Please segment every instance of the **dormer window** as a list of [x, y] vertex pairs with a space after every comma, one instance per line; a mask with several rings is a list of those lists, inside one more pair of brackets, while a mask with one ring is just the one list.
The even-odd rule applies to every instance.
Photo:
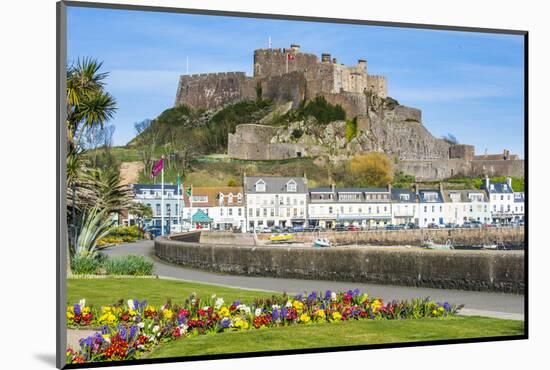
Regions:
[[495, 189], [494, 184], [491, 184], [490, 186], [490, 190], [494, 191]]
[[228, 202], [229, 204], [233, 203], [233, 194], [230, 193], [228, 197]]
[[297, 185], [295, 181], [293, 179], [286, 184], [287, 192], [296, 192], [297, 190]]
[[266, 190], [266, 185], [264, 181], [262, 180], [258, 180], [255, 184], [255, 191], [258, 192], [265, 192]]
[[449, 195], [452, 202], [460, 202], [460, 198], [461, 198], [459, 193], [450, 193]]
[[410, 199], [410, 195], [408, 194], [400, 194], [399, 196], [400, 200], [405, 201], [409, 201]]
[[477, 193], [471, 193], [470, 192], [469, 197], [472, 202], [482, 202], [483, 200], [483, 194]]
[[424, 194], [424, 198], [426, 202], [436, 202], [438, 198], [437, 193], [433, 192], [429, 192]]
[[503, 184], [503, 188], [505, 192], [506, 190], [507, 192], [508, 188], [507, 184]]
[[238, 203], [242, 203], [242, 195], [240, 192], [237, 196], [237, 201]]

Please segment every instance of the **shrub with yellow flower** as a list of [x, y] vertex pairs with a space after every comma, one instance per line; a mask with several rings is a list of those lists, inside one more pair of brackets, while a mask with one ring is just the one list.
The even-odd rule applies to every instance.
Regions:
[[332, 318], [331, 322], [332, 321], [340, 321], [342, 319], [342, 315], [338, 312], [333, 312], [331, 316]]
[[304, 304], [301, 301], [295, 300], [292, 305], [296, 310], [299, 313], [303, 311]]
[[244, 320], [240, 317], [238, 317], [234, 320], [233, 325], [234, 327], [241, 330], [245, 330], [249, 328], [249, 324], [247, 320]]
[[299, 318], [301, 322], [305, 324], [309, 323], [311, 319], [310, 316], [306, 313], [302, 313], [304, 314], [301, 314]]

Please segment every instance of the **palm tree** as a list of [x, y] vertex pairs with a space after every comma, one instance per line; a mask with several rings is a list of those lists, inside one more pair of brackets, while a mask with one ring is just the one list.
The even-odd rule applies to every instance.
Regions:
[[98, 72], [103, 64], [92, 58], [83, 58], [67, 68], [67, 127], [68, 153], [76, 152], [79, 148], [81, 136], [85, 129], [92, 126], [103, 126], [114, 114], [116, 110], [116, 101], [113, 96], [104, 90], [104, 80], [109, 74], [105, 72]]

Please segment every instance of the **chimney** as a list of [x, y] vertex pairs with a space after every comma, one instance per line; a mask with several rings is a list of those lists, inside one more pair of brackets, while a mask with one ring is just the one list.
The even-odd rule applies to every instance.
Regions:
[[337, 64], [337, 58], [333, 58], [332, 61], [333, 64]]
[[290, 46], [292, 50], [294, 53], [298, 53], [300, 50], [300, 45], [296, 44], [291, 44]]
[[488, 176], [486, 175], [485, 179], [484, 180], [485, 185], [485, 189], [489, 190], [490, 181]]
[[392, 188], [392, 184], [390, 183], [388, 183], [387, 187], [388, 189], [388, 191], [391, 195]]
[[510, 154], [509, 150], [505, 149], [504, 148], [503, 155], [503, 159], [505, 160], [509, 160], [510, 156]]
[[331, 185], [331, 190], [333, 194], [335, 191], [335, 185], [333, 182]]
[[321, 55], [321, 59], [322, 63], [330, 63], [331, 55], [330, 53], [322, 53]]
[[415, 193], [418, 195], [419, 192], [418, 185], [416, 182], [414, 185], [413, 183], [413, 188]]
[[441, 182], [439, 182], [439, 190], [442, 194], [443, 190], [443, 183]]
[[512, 179], [511, 177], [507, 177], [506, 179], [506, 183], [511, 190], [512, 188]]
[[362, 59], [359, 59], [358, 62], [359, 67], [363, 69], [366, 69], [366, 60]]

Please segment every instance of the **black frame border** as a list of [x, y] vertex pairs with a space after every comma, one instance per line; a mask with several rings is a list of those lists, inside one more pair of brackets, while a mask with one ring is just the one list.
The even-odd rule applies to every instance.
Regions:
[[[58, 207], [56, 211], [56, 242], [56, 367], [60, 369], [74, 369], [149, 364], [200, 361], [241, 358], [336, 352], [392, 348], [400, 348], [507, 341], [516, 340], [524, 340], [529, 338], [529, 268], [529, 245], [528, 241], [529, 229], [529, 188], [528, 184], [529, 160], [528, 130], [529, 122], [529, 34], [527, 30], [484, 28], [399, 22], [394, 22], [309, 16], [200, 9], [140, 5], [71, 1], [62, 0], [56, 3], [56, 128], [57, 132], [56, 153], [56, 174], [57, 178], [56, 195]], [[229, 354], [204, 355], [116, 361], [79, 364], [66, 364], [66, 319], [65, 315], [66, 295], [67, 239], [63, 236], [67, 233], [66, 211], [66, 134], [64, 123], [66, 118], [65, 103], [67, 48], [67, 7], [94, 8], [203, 15], [302, 21], [326, 23], [334, 23], [403, 28], [515, 35], [524, 36], [524, 115], [525, 209], [524, 218], [525, 222], [524, 273], [525, 292], [524, 297], [524, 334], [520, 335], [428, 341], [362, 345], [300, 349], [235, 353]]]

